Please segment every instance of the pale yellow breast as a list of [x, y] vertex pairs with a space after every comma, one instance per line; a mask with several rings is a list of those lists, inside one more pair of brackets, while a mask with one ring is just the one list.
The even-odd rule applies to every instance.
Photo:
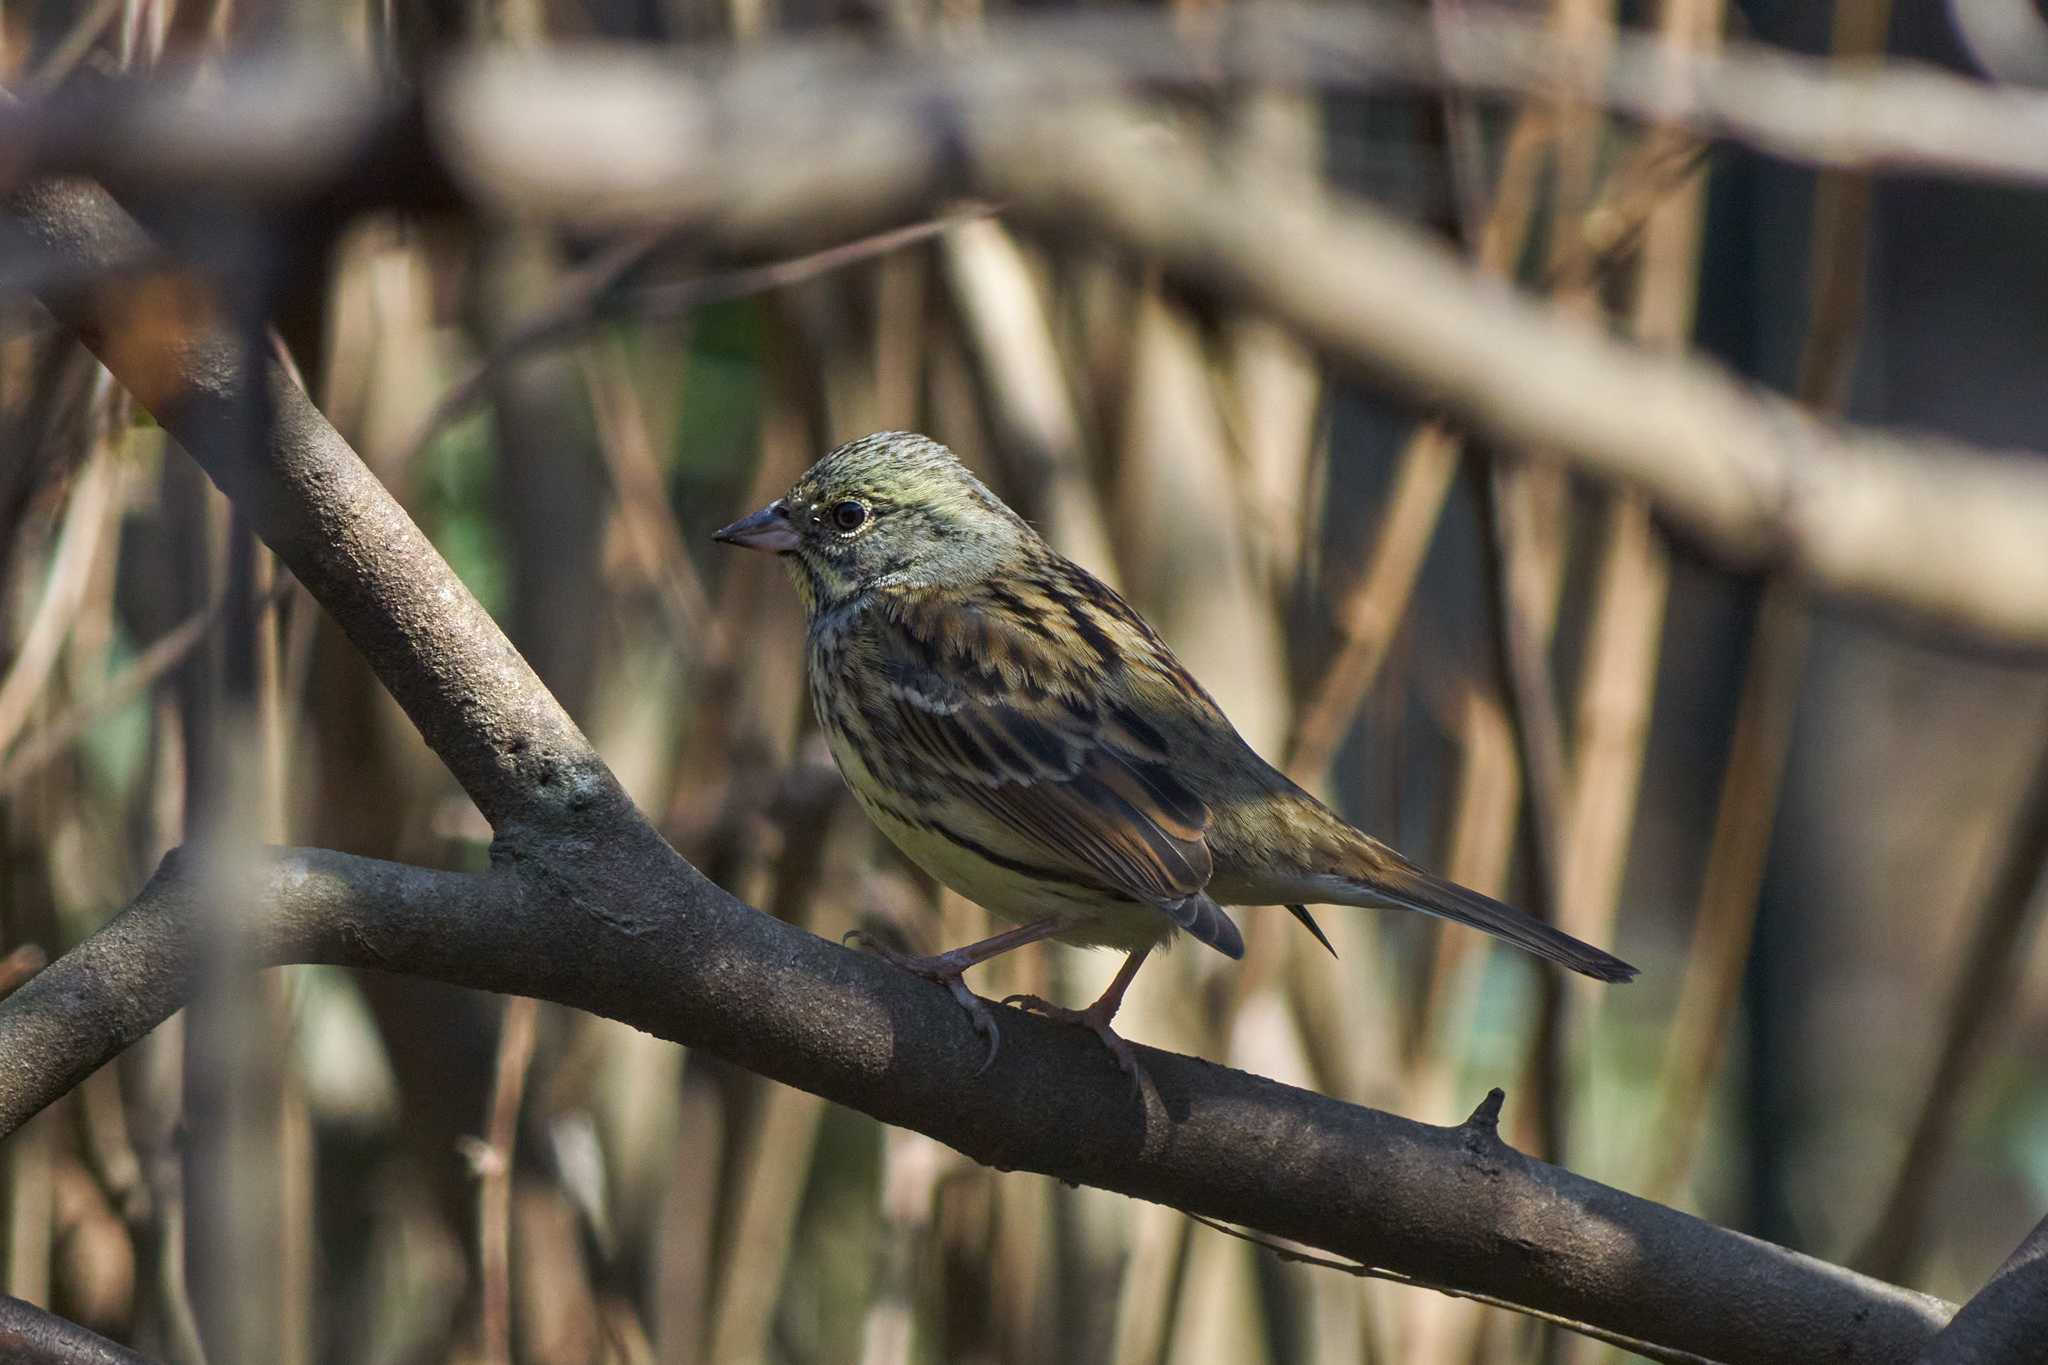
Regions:
[[[967, 846], [970, 842], [1008, 862], [1032, 863], [1031, 853], [1014, 848], [1016, 838], [989, 815], [964, 802], [944, 810], [903, 810], [904, 802], [876, 779], [852, 744], [828, 730], [827, 738], [841, 771], [869, 818], [910, 860], [946, 886], [1003, 919], [1025, 923], [1053, 917], [1070, 926], [1056, 936], [1077, 945], [1114, 947], [1129, 951], [1158, 945], [1175, 931], [1170, 919], [1155, 907], [1106, 897], [1088, 888], [1003, 864]], [[898, 810], [926, 823], [912, 823], [898, 817]], [[957, 839], [930, 827], [941, 824]]]

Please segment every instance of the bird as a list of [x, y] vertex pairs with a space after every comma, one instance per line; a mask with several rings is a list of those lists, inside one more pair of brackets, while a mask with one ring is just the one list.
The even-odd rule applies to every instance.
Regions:
[[1227, 907], [1283, 906], [1330, 950], [1307, 906], [1317, 904], [1413, 910], [1481, 930], [1548, 961], [1607, 983], [1631, 980], [1637, 968], [1531, 915], [1433, 874], [1352, 825], [1259, 756], [1146, 620], [1101, 579], [1055, 550], [941, 443], [915, 432], [881, 431], [834, 448], [767, 506], [715, 532], [714, 540], [780, 557], [805, 608], [808, 689], [823, 736], [860, 807], [913, 864], [1014, 927], [930, 957], [897, 952], [856, 931], [861, 946], [951, 991], [987, 1043], [981, 1070], [994, 1063], [1001, 1037], [990, 1011], [963, 983], [966, 969], [1041, 938], [1127, 954], [1101, 998], [1078, 1010], [1024, 994], [1001, 1002], [1092, 1030], [1135, 1082], [1143, 1073], [1111, 1023], [1146, 957], [1183, 935], [1236, 960], [1245, 942]]

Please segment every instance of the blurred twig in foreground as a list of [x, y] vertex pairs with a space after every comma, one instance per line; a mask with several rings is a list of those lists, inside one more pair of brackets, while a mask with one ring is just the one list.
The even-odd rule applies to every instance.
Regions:
[[[1093, 234], [1269, 315], [1333, 356], [1446, 410], [1475, 431], [1507, 445], [1534, 449], [1642, 493], [1680, 530], [1740, 566], [1788, 571], [1826, 590], [1914, 611], [1942, 624], [2037, 646], [2048, 642], [2048, 557], [2039, 553], [2040, 526], [2048, 522], [2048, 462], [1824, 423], [1696, 358], [1647, 353], [1565, 320], [1473, 274], [1442, 247], [1360, 201], [1337, 201], [1242, 171], [1221, 171], [1200, 151], [1165, 140], [1144, 109], [1057, 101], [1061, 76], [1004, 67], [1005, 56], [959, 54], [940, 67], [818, 61], [798, 90], [786, 78], [804, 49], [692, 79], [664, 66], [608, 55], [467, 57], [430, 93], [429, 150], [477, 203], [496, 210], [606, 228], [693, 226], [709, 244], [790, 250], [898, 227], [968, 192], [1010, 203], [1020, 219], [1052, 232]], [[201, 110], [131, 91], [132, 109], [152, 111], [151, 139], [113, 144], [31, 120], [22, 133], [50, 165], [103, 169], [143, 188], [258, 180], [282, 158], [302, 167], [319, 153], [270, 141], [320, 114], [330, 156], [384, 132], [374, 97], [333, 69], [315, 68], [279, 99], [282, 71], [228, 86]], [[2000, 139], [2048, 115], [2048, 97], [1996, 101]], [[647, 146], [652, 136], [662, 153], [633, 159], [588, 156], [590, 146]], [[1924, 99], [1904, 111], [1913, 131], [1937, 126]], [[1985, 98], [1938, 81], [1934, 102]], [[1899, 544], [1940, 543], [1941, 555], [1899, 555]], [[309, 170], [272, 194], [323, 183]], [[2048, 160], [2048, 137], [2029, 137], [2033, 155]]]

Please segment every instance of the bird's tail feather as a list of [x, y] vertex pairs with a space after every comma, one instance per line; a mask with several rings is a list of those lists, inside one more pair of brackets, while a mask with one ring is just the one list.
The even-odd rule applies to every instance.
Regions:
[[1538, 956], [1598, 980], [1623, 983], [1636, 977], [1639, 969], [1600, 949], [1586, 944], [1527, 913], [1433, 875], [1404, 861], [1376, 872], [1371, 878], [1340, 878], [1355, 895], [1332, 895], [1328, 899], [1341, 903], [1409, 909], [1474, 927]]

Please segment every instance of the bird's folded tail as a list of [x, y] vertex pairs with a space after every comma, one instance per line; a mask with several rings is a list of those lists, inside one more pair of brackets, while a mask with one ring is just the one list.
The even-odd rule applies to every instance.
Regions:
[[1369, 878], [1331, 876], [1332, 885], [1324, 898], [1332, 903], [1409, 909], [1474, 927], [1536, 955], [1593, 978], [1609, 982], [1627, 982], [1638, 974], [1637, 968], [1604, 951], [1580, 941], [1529, 914], [1431, 874], [1403, 860], [1390, 859]]

